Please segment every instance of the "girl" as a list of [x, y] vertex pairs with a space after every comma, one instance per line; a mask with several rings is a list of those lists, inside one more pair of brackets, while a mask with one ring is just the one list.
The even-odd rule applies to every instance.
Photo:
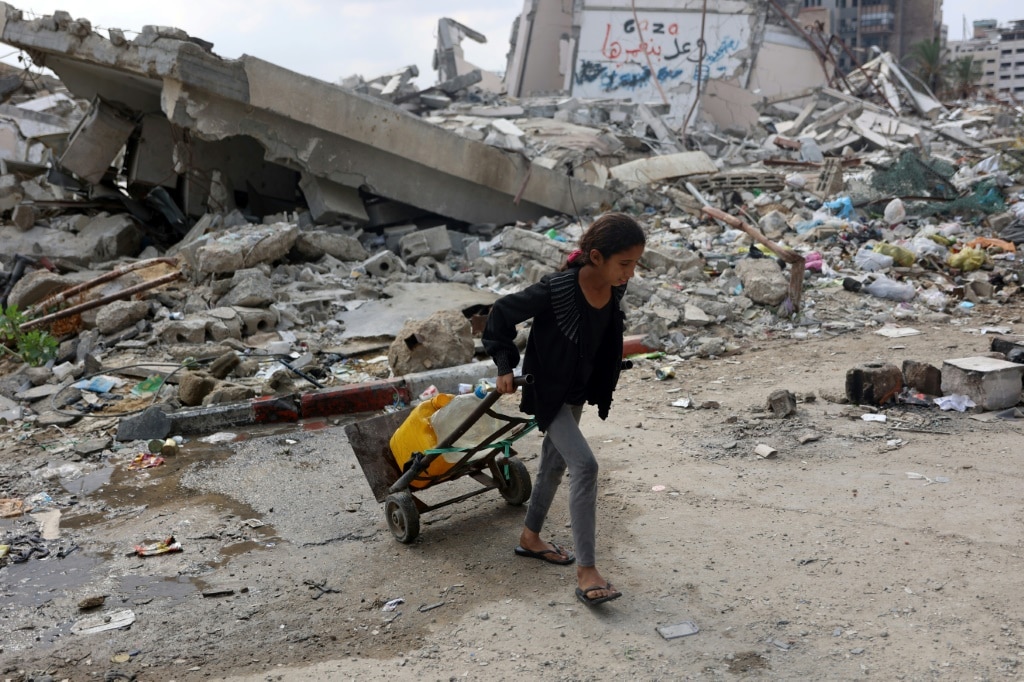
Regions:
[[[532, 374], [536, 383], [523, 387], [521, 410], [536, 417], [540, 429], [545, 432], [537, 475], [516, 554], [559, 564], [577, 563], [577, 597], [588, 606], [616, 599], [622, 594], [603, 578], [595, 564], [595, 532], [598, 464], [578, 425], [584, 402], [597, 405], [600, 419], [606, 419], [621, 366], [624, 318], [619, 304], [647, 241], [641, 228], [631, 217], [620, 213], [603, 214], [586, 230], [564, 269], [517, 293], [505, 296], [494, 303], [483, 336], [484, 347], [498, 367], [497, 390], [504, 394], [514, 392], [513, 369], [519, 364], [519, 352], [514, 343], [517, 323], [533, 318], [523, 364], [523, 374]], [[542, 540], [539, 535], [554, 495], [567, 467], [570, 474], [569, 506], [576, 557], [559, 546]]]

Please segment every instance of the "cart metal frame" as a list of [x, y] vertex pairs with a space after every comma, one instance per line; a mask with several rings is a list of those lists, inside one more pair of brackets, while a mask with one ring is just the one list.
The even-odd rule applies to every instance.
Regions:
[[[536, 419], [516, 417], [495, 412], [491, 408], [502, 395], [492, 390], [468, 417], [447, 437], [433, 448], [412, 454], [404, 472], [400, 469], [390, 448], [390, 438], [410, 414], [412, 407], [346, 426], [345, 432], [377, 502], [385, 504], [385, 517], [396, 540], [409, 544], [419, 535], [419, 515], [448, 506], [496, 489], [510, 505], [517, 506], [526, 502], [532, 491], [532, 483], [526, 466], [514, 456], [513, 443], [537, 427]], [[480, 483], [482, 488], [429, 505], [415, 495], [411, 486], [413, 482], [424, 484], [414, 490], [423, 490], [466, 476]], [[501, 426], [483, 442], [467, 448], [452, 447], [485, 413], [502, 422]], [[460, 452], [462, 457], [447, 471], [435, 477], [423, 473], [438, 456]], [[516, 387], [532, 383], [532, 376], [515, 378]]]

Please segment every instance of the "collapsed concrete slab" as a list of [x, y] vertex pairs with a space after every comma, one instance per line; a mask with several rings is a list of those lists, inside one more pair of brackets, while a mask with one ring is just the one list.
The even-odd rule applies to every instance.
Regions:
[[[604, 191], [537, 165], [522, 157], [452, 134], [389, 104], [245, 55], [232, 61], [213, 54], [212, 46], [177, 29], [148, 26], [131, 42], [116, 30], [106, 39], [85, 20], [73, 21], [65, 11], [33, 20], [6, 3], [0, 3], [0, 41], [27, 51], [36, 64], [52, 69], [77, 97], [108, 103], [134, 115], [143, 134], [135, 134], [126, 142], [132, 181], [143, 189], [172, 171], [178, 203], [189, 216], [201, 215], [219, 195], [243, 202], [255, 213], [265, 215], [281, 209], [297, 192], [302, 174], [331, 184], [317, 186], [316, 209], [330, 215], [344, 210], [349, 201], [325, 201], [325, 197], [351, 196], [357, 192], [367, 201], [388, 200], [468, 223], [533, 219], [556, 211], [572, 213], [571, 194], [578, 205], [598, 204], [610, 198]], [[112, 141], [109, 134], [100, 141], [87, 125], [79, 128], [83, 144]], [[362, 205], [348, 211], [353, 220], [366, 220]], [[216, 188], [211, 180], [214, 170], [222, 173]]]

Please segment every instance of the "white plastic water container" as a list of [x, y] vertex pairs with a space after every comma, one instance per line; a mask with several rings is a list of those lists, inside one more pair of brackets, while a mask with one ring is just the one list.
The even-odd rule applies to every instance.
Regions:
[[[438, 443], [442, 442], [482, 403], [481, 390], [455, 396], [451, 402], [431, 415], [431, 426], [436, 434]], [[451, 447], [468, 448], [490, 442], [494, 433], [503, 425], [502, 421], [485, 413], [466, 433], [453, 443]], [[453, 464], [462, 458], [461, 453], [448, 453], [441, 456]], [[483, 457], [488, 451], [484, 450], [475, 454], [472, 459]], [[491, 409], [497, 407], [497, 402]]]

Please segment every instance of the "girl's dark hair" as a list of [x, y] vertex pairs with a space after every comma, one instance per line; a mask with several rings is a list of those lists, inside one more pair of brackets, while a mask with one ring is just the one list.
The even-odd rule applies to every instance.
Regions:
[[595, 248], [605, 259], [636, 246], [646, 244], [646, 237], [641, 227], [632, 217], [623, 213], [611, 212], [599, 216], [585, 231], [578, 242], [578, 253], [574, 252], [570, 257], [564, 269], [571, 267], [582, 267], [590, 262], [590, 254]]

